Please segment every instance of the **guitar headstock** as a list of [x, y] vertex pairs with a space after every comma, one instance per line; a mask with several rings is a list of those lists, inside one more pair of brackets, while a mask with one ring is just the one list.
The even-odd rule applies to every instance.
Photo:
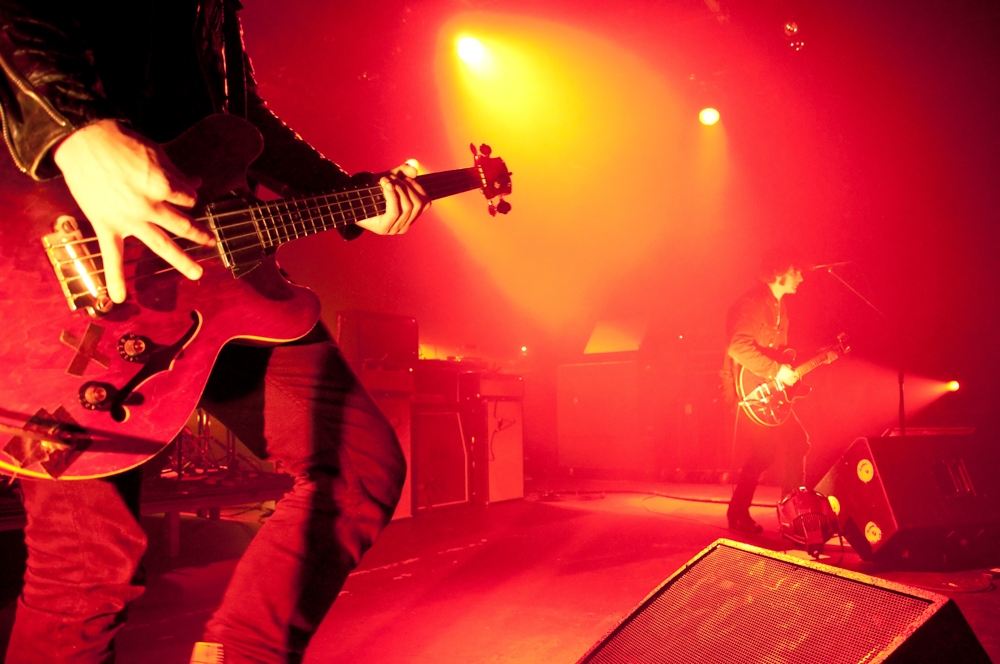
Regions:
[[837, 358], [850, 352], [851, 348], [848, 344], [848, 338], [845, 332], [837, 335], [837, 342], [831, 346], [824, 349], [826, 356], [824, 363], [828, 364], [837, 359]]
[[[474, 144], [470, 144], [470, 148], [474, 156], [475, 165], [479, 170], [482, 181], [482, 189], [485, 196], [490, 202], [488, 209], [492, 217], [498, 213], [507, 214], [512, 207], [503, 197], [510, 194], [512, 190], [511, 175], [502, 159], [491, 156], [491, 147], [483, 143], [477, 150]], [[493, 201], [499, 198], [498, 202]]]
[[843, 355], [848, 353], [851, 351], [851, 347], [848, 344], [848, 337], [846, 333], [841, 333], [837, 335], [837, 343], [835, 347], [837, 350], [839, 355]]

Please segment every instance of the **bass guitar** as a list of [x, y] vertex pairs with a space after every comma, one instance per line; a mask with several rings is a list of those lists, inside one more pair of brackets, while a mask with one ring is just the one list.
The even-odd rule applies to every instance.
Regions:
[[[805, 375], [820, 366], [831, 363], [849, 351], [846, 334], [840, 333], [837, 338], [837, 343], [824, 349], [814, 357], [806, 362], [793, 368], [800, 378], [794, 385], [785, 385], [774, 379], [768, 379], [758, 376], [741, 366], [734, 377], [736, 390], [740, 406], [752, 421], [762, 426], [777, 426], [783, 423], [791, 416], [793, 401], [809, 394], [812, 390], [800, 380]], [[794, 351], [786, 348], [780, 362], [791, 365], [794, 361]]]
[[[135, 467], [157, 453], [179, 433], [199, 400], [221, 347], [230, 341], [275, 344], [304, 337], [319, 320], [320, 302], [313, 292], [283, 278], [274, 255], [280, 244], [383, 214], [386, 205], [379, 184], [370, 182], [319, 195], [264, 202], [250, 195], [245, 172], [264, 144], [255, 127], [235, 116], [216, 115], [205, 119], [163, 148], [179, 170], [202, 179], [194, 214], [214, 235], [218, 244], [210, 249], [180, 240], [177, 244], [205, 268], [201, 280], [191, 282], [137, 241], [126, 241], [124, 264], [129, 293], [125, 302], [113, 305], [107, 295], [97, 240], [61, 180], [37, 184], [0, 225], [0, 473], [40, 478], [81, 479], [107, 476]], [[502, 197], [511, 191], [510, 174], [502, 161], [481, 145], [472, 167], [416, 177], [432, 200], [479, 188], [490, 201], [490, 213], [506, 213], [511, 207]]]

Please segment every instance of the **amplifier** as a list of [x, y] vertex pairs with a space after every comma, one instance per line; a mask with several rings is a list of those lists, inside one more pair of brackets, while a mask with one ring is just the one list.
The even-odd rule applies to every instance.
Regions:
[[338, 312], [336, 334], [337, 342], [346, 359], [353, 364], [373, 368], [392, 370], [406, 370], [416, 366], [418, 355], [418, 330], [416, 318], [405, 316], [365, 311], [348, 310]]
[[511, 399], [516, 400], [524, 398], [524, 383], [521, 376], [507, 374], [474, 372], [459, 373], [459, 398], [464, 401], [484, 399], [503, 400]]

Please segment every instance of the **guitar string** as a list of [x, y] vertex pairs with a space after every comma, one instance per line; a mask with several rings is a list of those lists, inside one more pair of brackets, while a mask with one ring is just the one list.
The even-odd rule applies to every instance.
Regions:
[[[435, 186], [437, 198], [441, 198], [468, 191], [479, 186], [479, 179], [475, 187], [468, 187], [468, 177], [474, 169], [468, 169], [430, 175], [449, 175], [456, 181], [447, 187], [439, 187]], [[224, 226], [223, 229], [227, 230], [245, 226], [253, 226], [255, 231], [239, 235], [224, 237], [226, 243], [255, 236], [263, 240], [251, 216], [250, 220]], [[181, 249], [185, 254], [192, 255], [199, 251], [205, 251], [211, 254], [201, 258], [197, 258], [194, 262], [203, 262], [221, 258], [219, 251], [214, 247], [206, 247], [199, 245]], [[287, 203], [301, 203], [313, 201], [330, 196], [330, 193], [313, 197], [270, 202], [265, 207], [271, 208], [283, 204], [287, 207]], [[126, 282], [135, 281], [171, 272], [179, 271], [174, 266], [169, 267], [147, 274], [130, 276], [125, 278]], [[264, 206], [256, 205], [240, 210], [212, 215], [216, 219], [226, 216], [230, 216], [252, 214], [253, 210], [263, 210]], [[55, 266], [61, 267], [74, 263], [75, 261], [96, 258], [102, 256], [101, 251], [65, 261], [56, 261]], [[159, 256], [144, 256], [144, 257], [129, 261], [123, 261], [123, 265], [137, 265], [144, 263], [163, 261]], [[365, 217], [358, 219], [344, 220], [340, 222], [334, 221], [332, 228], [351, 225], [357, 222], [372, 217]], [[65, 243], [61, 246], [87, 244], [97, 242], [96, 238], [92, 237]], [[83, 274], [63, 278], [64, 283], [71, 283], [85, 279]], [[298, 239], [309, 235], [308, 231], [300, 236], [294, 226], [295, 222], [291, 222], [293, 231], [296, 237], [290, 239]], [[87, 276], [93, 276], [103, 274], [105, 269], [87, 271]], [[172, 234], [168, 234], [175, 240], [189, 242]], [[290, 212], [276, 212], [280, 222], [280, 216], [290, 214]], [[211, 217], [198, 217], [197, 221], [206, 221]], [[369, 187], [368, 191], [376, 190], [381, 193], [381, 188]], [[369, 197], [377, 203], [383, 201], [377, 201], [378, 195]], [[325, 227], [316, 232], [314, 227], [316, 233], [331, 229]], [[290, 237], [286, 227], [286, 238]], [[350, 193], [359, 192], [363, 190], [354, 190]], [[282, 241], [279, 236], [279, 244], [288, 240]], [[283, 225], [287, 226], [287, 222], [281, 221]], [[462, 184], [458, 179], [465, 180]], [[356, 198], [350, 200], [360, 200]]]
[[[225, 242], [230, 243], [250, 237], [256, 237], [263, 241], [264, 239], [258, 231], [253, 219], [246, 221], [225, 226], [220, 230], [229, 230], [243, 226], [253, 226], [253, 232], [236, 235], [228, 235], [223, 238]], [[284, 240], [278, 232], [278, 244], [308, 236], [311, 230], [304, 227], [306, 223], [299, 221], [302, 226], [303, 231], [301, 235], [292, 222], [291, 234], [286, 230]], [[199, 259], [196, 263], [219, 257], [218, 251], [213, 247], [204, 247], [199, 244], [181, 250], [189, 256], [200, 250], [210, 251], [212, 255]], [[102, 256], [102, 252], [93, 252], [83, 256], [55, 262], [56, 267], [63, 267], [79, 260], [91, 259]], [[454, 190], [446, 193], [442, 190], [437, 192], [442, 197], [448, 196], [470, 190], [468, 185], [457, 183], [450, 188]], [[138, 259], [123, 261], [123, 265], [136, 265], [149, 261], [164, 260], [158, 257], [146, 256]], [[65, 243], [61, 246], [88, 244], [98, 242], [96, 238], [92, 237]], [[349, 225], [370, 217], [365, 217], [361, 219], [355, 219], [338, 224], [335, 222], [332, 228]], [[319, 230], [313, 223], [312, 234], [327, 231], [331, 228], [325, 226]], [[151, 273], [138, 278], [160, 274], [176, 269], [175, 267]], [[68, 283], [85, 278], [82, 276], [71, 276], [64, 279]], [[190, 241], [171, 235], [173, 240], [188, 244]], [[102, 274], [104, 270], [88, 271], [88, 275]], [[247, 214], [251, 211], [248, 209], [228, 214]], [[268, 247], [266, 243], [260, 246]]]
[[[284, 225], [291, 224], [293, 232], [299, 233], [294, 227], [296, 223], [302, 224], [317, 221], [312, 218], [304, 220], [285, 222], [279, 218], [293, 214], [300, 214], [302, 210], [293, 210], [287, 209], [289, 203], [309, 203], [328, 196], [328, 194], [314, 197], [268, 202], [264, 204], [255, 204], [240, 210], [219, 213], [202, 217], [195, 218], [196, 221], [205, 222], [211, 219], [218, 219], [230, 216], [252, 214], [256, 211], [268, 210], [270, 218], [279, 220]], [[469, 190], [466, 179], [465, 183], [456, 181], [449, 186], [437, 188], [437, 198], [442, 198]], [[97, 238], [92, 237], [61, 243], [59, 247], [72, 246], [97, 242]], [[333, 221], [333, 228], [350, 225], [370, 217], [363, 217], [359, 219], [355, 218]], [[219, 230], [228, 230], [244, 226], [252, 226], [256, 228], [253, 218], [249, 220], [224, 226]], [[384, 202], [384, 198], [377, 195], [369, 196], [370, 202], [362, 202], [362, 208]], [[334, 217], [338, 214], [345, 214], [344, 210], [333, 211], [329, 204], [322, 205], [331, 209], [329, 213], [320, 213], [319, 221], [325, 217]], [[242, 239], [259, 234], [255, 232], [241, 235], [230, 236], [223, 239], [230, 241]], [[57, 265], [69, 264], [78, 258], [57, 263]], [[284, 205], [287, 210], [283, 212], [276, 209], [280, 205]], [[99, 252], [95, 253], [83, 258], [100, 256]], [[169, 233], [175, 241], [181, 238]], [[325, 227], [318, 232], [331, 230]], [[356, 198], [349, 200], [358, 201], [362, 199]]]

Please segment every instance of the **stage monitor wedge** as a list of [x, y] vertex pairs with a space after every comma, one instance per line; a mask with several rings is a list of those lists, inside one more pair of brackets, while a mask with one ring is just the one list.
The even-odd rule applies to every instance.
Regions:
[[988, 566], [1000, 563], [1000, 450], [995, 442], [976, 435], [907, 436], [903, 437], [858, 438], [814, 488], [828, 498], [835, 512], [842, 532], [858, 554], [865, 560], [914, 566], [938, 566], [962, 560], [980, 560]]
[[728, 663], [849, 664], [866, 663], [918, 664], [963, 662], [969, 664], [989, 664], [989, 658], [953, 600], [938, 594], [721, 538], [694, 557], [656, 589], [614, 629], [579, 660], [578, 664], [709, 664]]

